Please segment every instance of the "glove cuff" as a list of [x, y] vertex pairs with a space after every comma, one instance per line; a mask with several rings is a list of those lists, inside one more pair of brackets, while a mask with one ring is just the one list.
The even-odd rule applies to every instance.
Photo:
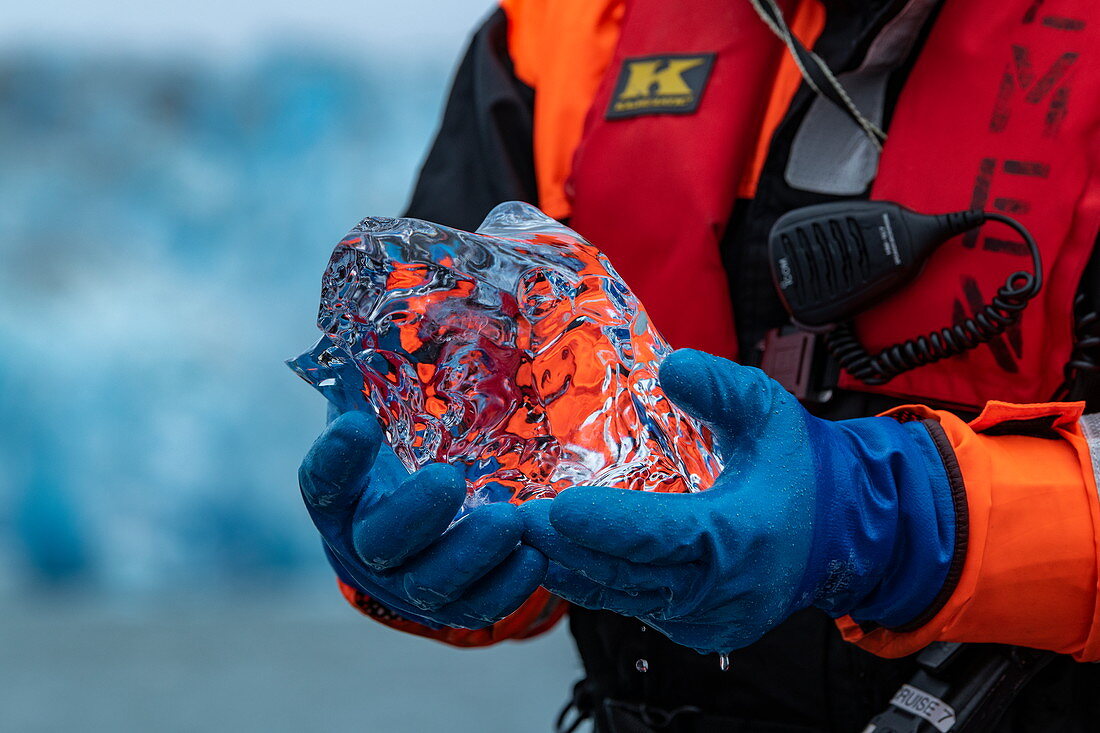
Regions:
[[976, 420], [967, 424], [954, 415], [921, 407], [902, 408], [911, 419], [937, 419], [948, 437], [966, 482], [965, 540], [956, 550], [963, 567], [956, 583], [943, 589], [946, 599], [901, 628], [884, 628], [845, 617], [838, 622], [845, 638], [880, 656], [897, 657], [915, 652], [933, 641], [1013, 644], [1070, 654], [1082, 661], [1100, 660], [1100, 605], [1097, 581], [1100, 552], [1100, 509], [1089, 446], [1079, 420], [1084, 403], [1049, 403], [1026, 405], [990, 402]]
[[903, 421], [902, 427], [915, 439], [909, 457], [915, 465], [901, 472], [897, 493], [898, 525], [888, 569], [879, 585], [848, 614], [858, 622], [871, 623], [900, 630], [917, 628], [942, 609], [958, 582], [966, 552], [967, 534], [967, 508], [965, 487], [955, 454], [943, 429], [934, 419]]
[[960, 484], [957, 492], [953, 489], [946, 465], [927, 424], [916, 422], [903, 424], [886, 416], [837, 422], [811, 421], [811, 437], [817, 446], [818, 495], [816, 505], [815, 531], [809, 566], [817, 569], [820, 580], [812, 603], [834, 616], [848, 615], [885, 626], [898, 626], [911, 621], [932, 605], [948, 581], [957, 543], [957, 500], [965, 506]]

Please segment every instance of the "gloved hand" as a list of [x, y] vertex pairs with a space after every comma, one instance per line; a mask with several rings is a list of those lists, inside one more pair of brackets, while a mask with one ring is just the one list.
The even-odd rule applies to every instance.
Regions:
[[520, 508], [528, 525], [524, 539], [552, 560], [543, 585], [552, 592], [585, 608], [604, 609], [639, 618], [677, 642], [703, 652], [727, 652], [750, 644], [795, 611], [813, 604], [836, 616], [851, 613], [855, 619], [894, 626], [910, 622], [930, 605], [945, 581], [955, 545], [955, 514], [952, 492], [942, 459], [924, 423], [900, 423], [886, 416], [834, 422], [812, 417], [789, 393], [762, 372], [696, 351], [680, 350], [667, 358], [660, 371], [660, 383], [669, 398], [713, 428], [726, 468], [711, 489], [697, 494], [660, 494], [601, 487], [571, 487], [553, 499], [528, 503]]
[[546, 559], [534, 549], [520, 544], [523, 527], [515, 506], [505, 503], [480, 506], [451, 524], [466, 496], [465, 484], [458, 470], [444, 464], [431, 464], [410, 475], [384, 442], [380, 427], [373, 416], [359, 411], [345, 413], [331, 422], [306, 455], [299, 472], [301, 490], [309, 512], [322, 537], [330, 561], [340, 578], [409, 620], [435, 628], [446, 626], [475, 629], [493, 624], [519, 607], [538, 588], [546, 569]]

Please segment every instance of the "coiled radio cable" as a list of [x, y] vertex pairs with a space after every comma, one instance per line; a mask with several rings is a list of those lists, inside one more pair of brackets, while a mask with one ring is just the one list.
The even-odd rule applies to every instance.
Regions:
[[1012, 218], [995, 213], [982, 213], [982, 218], [987, 221], [998, 221], [1011, 227], [1019, 233], [1030, 250], [1033, 270], [1012, 272], [990, 302], [979, 308], [976, 314], [960, 322], [888, 347], [873, 355], [859, 341], [849, 320], [825, 335], [825, 345], [843, 370], [868, 385], [882, 385], [903, 372], [964, 353], [996, 338], [1018, 323], [1026, 306], [1040, 291], [1043, 283], [1041, 257], [1037, 244], [1026, 229]]
[[[887, 201], [849, 201], [805, 207], [784, 215], [775, 223], [769, 238], [769, 255], [775, 287], [793, 322], [804, 330], [822, 333], [826, 347], [842, 369], [868, 385], [883, 385], [903, 372], [965, 353], [996, 338], [1018, 323], [1026, 307], [1041, 291], [1043, 280], [1041, 253], [1031, 233], [1015, 219], [995, 212], [964, 211], [938, 215], [923, 215]], [[943, 243], [960, 234], [976, 229], [988, 222], [997, 222], [1016, 230], [1031, 254], [1032, 270], [1012, 272], [990, 301], [980, 307], [973, 316], [923, 335], [897, 343], [872, 354], [859, 340], [851, 319], [889, 297], [918, 276], [929, 256]]]

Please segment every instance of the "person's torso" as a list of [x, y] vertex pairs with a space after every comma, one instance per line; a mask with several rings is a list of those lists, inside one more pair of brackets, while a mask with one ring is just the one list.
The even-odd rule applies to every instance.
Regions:
[[[801, 206], [850, 198], [890, 199], [929, 213], [979, 208], [1011, 214], [1038, 235], [1045, 262], [1046, 288], [1017, 327], [966, 354], [905, 373], [879, 388], [842, 374], [829, 400], [806, 404], [816, 414], [835, 419], [865, 416], [911, 401], [969, 411], [989, 399], [1045, 402], [1062, 382], [1074, 348], [1074, 304], [1100, 222], [1100, 159], [1094, 131], [1100, 120], [1100, 71], [1093, 55], [1100, 19], [1085, 0], [990, 2], [834, 2], [814, 48], [889, 134], [880, 158], [852, 122], [803, 85], [782, 115], [768, 123], [777, 67], [785, 53], [745, 1], [707, 0], [684, 5], [638, 0], [628, 2], [618, 44], [597, 91], [572, 163], [570, 224], [605, 250], [674, 345], [697, 347], [759, 365], [767, 334], [790, 323], [775, 290], [767, 258], [767, 234], [779, 215]], [[815, 611], [802, 612], [750, 647], [734, 653], [725, 672], [717, 661], [673, 644], [634, 620], [574, 608], [571, 622], [595, 698], [651, 708], [646, 730], [707, 730], [695, 708], [724, 717], [713, 730], [860, 730], [914, 671], [913, 660], [882, 660], [841, 641], [829, 618]], [[1007, 231], [992, 226], [942, 246], [916, 283], [856, 320], [855, 328], [871, 349], [915, 337], [972, 316], [1013, 270], [1025, 269], [1026, 249]], [[1027, 687], [1004, 726], [1006, 730], [1085, 730], [1097, 702], [1081, 691], [1100, 680], [1093, 667], [1059, 660]], [[771, 136], [761, 161], [756, 139]]]

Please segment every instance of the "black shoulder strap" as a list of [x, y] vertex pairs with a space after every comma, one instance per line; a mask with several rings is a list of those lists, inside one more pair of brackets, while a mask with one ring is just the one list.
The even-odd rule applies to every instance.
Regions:
[[1081, 278], [1074, 304], [1074, 349], [1064, 368], [1064, 382], [1055, 398], [1061, 400], [1083, 400], [1087, 402], [1086, 412], [1100, 411], [1100, 240], [1098, 238]]

